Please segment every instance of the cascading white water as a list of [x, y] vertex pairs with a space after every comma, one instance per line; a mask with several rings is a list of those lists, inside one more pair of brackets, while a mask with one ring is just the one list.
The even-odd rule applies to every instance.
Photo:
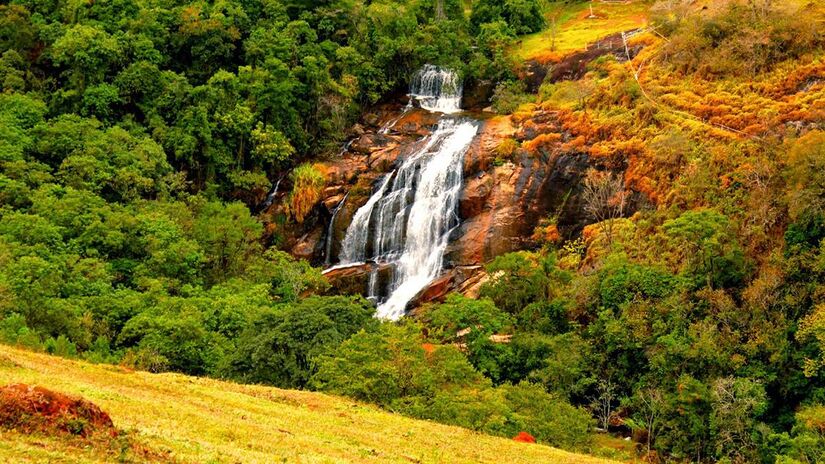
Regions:
[[[376, 268], [370, 276], [368, 288], [369, 296], [379, 301], [376, 316], [388, 319], [397, 319], [403, 316], [407, 303], [440, 273], [450, 233], [459, 221], [456, 212], [462, 182], [463, 158], [478, 130], [477, 122], [466, 118], [443, 116], [433, 133], [421, 142], [421, 146], [403, 161], [400, 166], [385, 176], [367, 202], [357, 210], [342, 242], [339, 267], [369, 261], [391, 267], [391, 279], [382, 286]], [[422, 107], [433, 111], [454, 112], [460, 107], [461, 87], [454, 72], [428, 65], [417, 74], [411, 87], [411, 94], [421, 101]]]
[[385, 176], [379, 189], [371, 196], [367, 202], [357, 210], [349, 226], [348, 227], [341, 245], [340, 260], [341, 266], [344, 266], [364, 262], [366, 258], [366, 246], [370, 229], [369, 225], [373, 209], [377, 203], [381, 200], [386, 189], [394, 173], [394, 171]]
[[[414, 200], [409, 210], [405, 228], [406, 235], [402, 253], [397, 259], [392, 284], [393, 289], [388, 299], [378, 306], [377, 316], [394, 320], [403, 316], [408, 302], [440, 273], [450, 233], [459, 221], [456, 212], [462, 181], [463, 158], [479, 127], [474, 121], [456, 121], [443, 118], [433, 138], [443, 138], [436, 151], [429, 159], [422, 162], [416, 177]], [[398, 240], [395, 230], [391, 230], [390, 244]]]
[[348, 191], [343, 198], [333, 210], [330, 218], [326, 233], [325, 244], [325, 263], [328, 267], [331, 263], [332, 259], [331, 255], [334, 238], [333, 236], [336, 217], [344, 205], [349, 195]]
[[284, 176], [285, 175], [281, 175], [275, 183], [274, 187], [267, 196], [263, 204], [263, 209], [265, 209], [272, 205], [277, 196], [280, 184]]
[[457, 74], [449, 69], [427, 64], [420, 69], [413, 78], [410, 88], [409, 101], [398, 116], [389, 121], [379, 129], [379, 134], [386, 134], [390, 132], [398, 121], [414, 108], [413, 101], [417, 101], [420, 107], [429, 111], [449, 114], [461, 111], [460, 105], [462, 94], [462, 86]]
[[462, 85], [458, 75], [453, 71], [449, 69], [427, 64], [420, 69], [413, 78], [409, 95], [411, 99], [417, 100], [422, 108], [433, 112], [452, 113], [459, 112], [462, 93]]

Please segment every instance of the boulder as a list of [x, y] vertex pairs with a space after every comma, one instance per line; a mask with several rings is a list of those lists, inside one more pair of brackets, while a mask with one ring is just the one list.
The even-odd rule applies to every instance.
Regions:
[[324, 164], [327, 176], [327, 183], [334, 188], [341, 187], [355, 181], [359, 173], [368, 170], [367, 158], [363, 156], [357, 156], [351, 153], [348, 153], [332, 162]]
[[462, 103], [463, 108], [469, 111], [479, 110], [489, 105], [494, 89], [496, 83], [491, 80], [474, 80], [465, 83], [463, 90]]
[[290, 253], [297, 258], [304, 259], [313, 263], [318, 263], [324, 248], [323, 237], [324, 233], [321, 227], [314, 228], [308, 233], [299, 238], [295, 244], [290, 248]]
[[349, 266], [339, 266], [328, 269], [323, 273], [331, 285], [329, 292], [331, 294], [339, 294], [343, 295], [360, 294], [366, 295], [368, 291], [369, 280], [373, 272], [378, 272], [378, 286], [385, 286], [391, 276], [391, 267], [385, 264], [371, 263], [360, 263]]
[[484, 271], [482, 266], [460, 266], [448, 270], [440, 277], [434, 280], [421, 290], [409, 303], [409, 308], [415, 308], [425, 303], [432, 302], [441, 302], [450, 293], [456, 291], [463, 294], [465, 289], [468, 290], [473, 286], [478, 284], [485, 275]]
[[438, 123], [439, 118], [442, 117], [437, 113], [433, 113], [419, 108], [415, 108], [400, 116], [392, 127], [392, 130], [408, 136], [412, 135], [420, 137], [430, 134], [432, 130]]
[[459, 200], [459, 214], [461, 218], [469, 219], [474, 217], [481, 213], [485, 206], [494, 186], [494, 179], [484, 171], [482, 171], [468, 179], [466, 179]]
[[433, 281], [421, 290], [409, 303], [408, 307], [417, 307], [425, 303], [437, 301], [442, 301], [445, 296], [454, 288], [455, 284], [456, 274], [454, 270], [450, 270], [445, 274]]

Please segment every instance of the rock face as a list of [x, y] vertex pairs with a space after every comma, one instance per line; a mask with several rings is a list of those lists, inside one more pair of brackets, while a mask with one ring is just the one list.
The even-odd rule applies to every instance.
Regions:
[[363, 264], [329, 269], [323, 273], [329, 281], [335, 283], [334, 288], [330, 289], [332, 294], [366, 294], [368, 290], [369, 278], [374, 270], [378, 269], [378, 278], [377, 285], [385, 284], [390, 277], [390, 270], [389, 266], [372, 263], [365, 263]]
[[564, 80], [576, 80], [580, 78], [586, 73], [587, 65], [600, 56], [611, 54], [621, 61], [627, 60], [627, 52], [633, 58], [641, 49], [637, 47], [626, 50], [620, 32], [605, 37], [596, 42], [588, 44], [585, 50], [567, 55], [560, 61], [551, 63], [532, 60], [526, 63], [525, 73], [522, 78], [526, 84], [528, 93], [537, 93], [542, 83], [547, 82], [556, 82]]
[[[568, 237], [579, 232], [587, 222], [581, 211], [581, 180], [590, 165], [587, 155], [562, 149], [566, 137], [556, 123], [555, 113], [535, 111], [528, 120], [514, 122], [510, 116], [497, 116], [484, 120], [477, 136], [465, 156], [464, 179], [458, 210], [461, 224], [453, 233], [446, 255], [445, 274], [425, 288], [414, 300], [414, 304], [441, 299], [450, 291], [477, 292], [483, 278], [483, 264], [501, 254], [535, 246], [530, 237], [540, 220], [555, 214], [560, 232]], [[418, 146], [421, 140], [436, 124], [438, 115], [417, 109], [402, 112], [399, 105], [393, 109], [382, 108], [364, 118], [349, 149], [327, 163], [328, 184], [322, 199], [300, 229], [284, 235], [284, 242], [294, 255], [318, 264], [336, 264], [341, 242], [355, 213], [367, 200], [378, 179]], [[370, 271], [377, 265], [369, 264], [332, 270], [326, 274], [340, 293], [366, 291]], [[511, 150], [500, 150], [506, 141]], [[329, 223], [340, 204], [331, 228]]]
[[527, 125], [528, 129], [515, 127], [509, 118], [495, 118], [486, 123], [477, 141], [465, 158], [465, 181], [459, 208], [462, 224], [456, 232], [448, 254], [449, 263], [456, 266], [468, 266], [482, 264], [503, 253], [528, 248], [533, 245], [530, 238], [539, 221], [553, 213], [559, 213], [559, 226], [569, 235], [581, 229], [585, 223], [578, 200], [581, 190], [580, 181], [588, 167], [588, 158], [584, 154], [560, 151], [560, 144], [538, 151], [516, 150], [510, 161], [496, 162], [497, 147], [508, 139], [520, 140], [523, 144], [542, 135], [559, 131], [551, 116], [541, 115], [546, 120], [540, 125]]

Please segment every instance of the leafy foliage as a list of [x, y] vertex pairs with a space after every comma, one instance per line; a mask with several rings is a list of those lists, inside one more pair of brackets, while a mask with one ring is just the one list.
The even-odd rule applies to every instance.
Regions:
[[590, 421], [586, 413], [549, 394], [539, 386], [524, 384], [492, 387], [489, 380], [476, 371], [456, 348], [449, 345], [433, 347], [425, 344], [419, 327], [409, 323], [399, 326], [383, 324], [377, 332], [360, 332], [342, 344], [338, 350], [323, 357], [313, 382], [319, 389], [333, 392], [380, 404], [390, 409], [420, 418], [436, 420], [494, 434], [511, 437], [526, 429], [543, 442], [570, 449], [581, 448], [589, 443]]

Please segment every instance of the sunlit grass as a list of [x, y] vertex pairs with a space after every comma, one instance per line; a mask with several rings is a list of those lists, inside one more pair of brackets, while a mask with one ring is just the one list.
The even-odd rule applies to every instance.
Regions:
[[[132, 430], [136, 440], [158, 453], [168, 454], [174, 462], [289, 463], [377, 463], [381, 462], [416, 463], [602, 463], [606, 460], [570, 453], [539, 445], [523, 444], [454, 427], [410, 419], [342, 398], [316, 393], [243, 385], [175, 374], [155, 374], [128, 371], [114, 366], [88, 364], [0, 346], [0, 384], [21, 383], [40, 385], [58, 391], [81, 396], [95, 403], [109, 413], [118, 429]], [[106, 456], [81, 447], [69, 446], [51, 437], [32, 437], [9, 431], [0, 433], [0, 462], [105, 462]]]
[[559, 16], [554, 50], [553, 48], [552, 33], [549, 27], [540, 32], [522, 37], [512, 51], [516, 57], [523, 60], [534, 59], [543, 61], [557, 58], [574, 51], [584, 50], [587, 45], [611, 34], [646, 26], [650, 2], [636, 0], [625, 3], [609, 3], [593, 2], [593, 11], [596, 17], [590, 18], [590, 3], [580, 3], [568, 6]]

